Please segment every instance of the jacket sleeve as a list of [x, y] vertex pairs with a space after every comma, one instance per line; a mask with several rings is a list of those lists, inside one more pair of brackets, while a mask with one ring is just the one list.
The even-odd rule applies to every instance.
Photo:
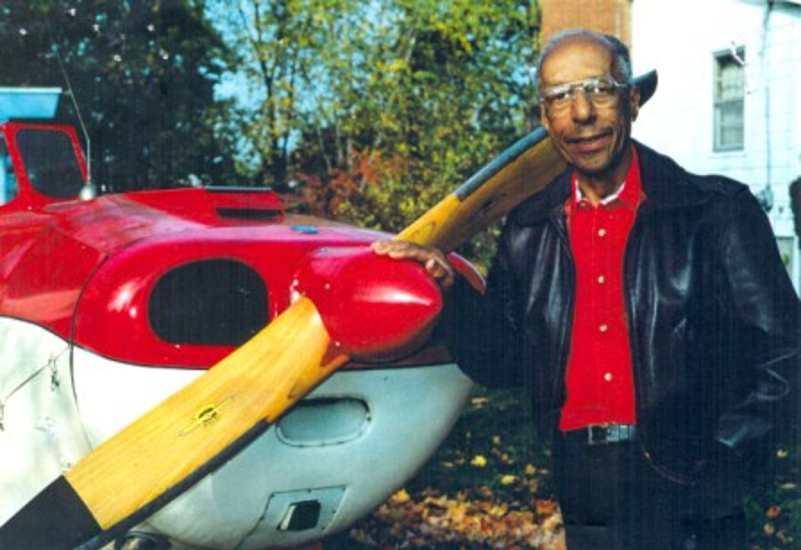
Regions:
[[763, 455], [770, 450], [777, 433], [799, 423], [799, 374], [801, 370], [801, 329], [799, 300], [782, 263], [768, 219], [755, 199], [747, 189], [727, 201], [728, 208], [721, 236], [720, 258], [723, 268], [725, 284], [739, 336], [738, 351], [747, 355], [752, 372], [748, 379], [752, 381], [745, 398], [721, 413], [716, 436], [717, 441], [740, 457]]
[[510, 267], [506, 228], [499, 244], [499, 249], [488, 275], [486, 292], [483, 296], [463, 280], [457, 279], [447, 307], [445, 329], [447, 334], [444, 339], [449, 345], [460, 368], [476, 382], [486, 386], [499, 387], [508, 387], [522, 384], [522, 302], [518, 296], [523, 286], [517, 283]]

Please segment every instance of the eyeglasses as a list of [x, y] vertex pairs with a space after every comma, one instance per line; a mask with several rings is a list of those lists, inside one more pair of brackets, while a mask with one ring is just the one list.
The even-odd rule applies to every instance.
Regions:
[[591, 78], [580, 81], [553, 86], [545, 89], [540, 94], [548, 108], [552, 111], [559, 111], [568, 108], [576, 98], [577, 91], [581, 90], [585, 96], [594, 106], [603, 107], [611, 105], [616, 98], [616, 91], [620, 88], [625, 88], [629, 85], [619, 83], [611, 77], [605, 77]]

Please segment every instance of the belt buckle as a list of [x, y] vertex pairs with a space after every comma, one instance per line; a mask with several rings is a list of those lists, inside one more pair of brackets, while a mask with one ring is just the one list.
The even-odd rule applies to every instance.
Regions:
[[598, 426], [588, 426], [587, 431], [588, 435], [587, 442], [588, 446], [601, 445], [605, 445], [609, 443], [609, 431], [607, 426], [600, 425]]

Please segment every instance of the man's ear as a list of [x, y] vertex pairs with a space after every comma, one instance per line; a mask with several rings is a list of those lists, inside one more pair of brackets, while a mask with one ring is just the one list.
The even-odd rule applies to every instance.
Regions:
[[537, 108], [537, 111], [542, 125], [549, 134], [550, 128], [550, 123], [547, 114], [546, 114], [544, 105], [540, 104]]
[[631, 120], [634, 121], [636, 120], [639, 112], [640, 104], [640, 90], [638, 86], [631, 86], [629, 93], [629, 99], [631, 116]]

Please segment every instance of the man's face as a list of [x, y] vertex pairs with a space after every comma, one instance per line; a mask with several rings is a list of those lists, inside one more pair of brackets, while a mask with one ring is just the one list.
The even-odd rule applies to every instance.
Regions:
[[[639, 104], [639, 90], [635, 88], [617, 88], [612, 99], [594, 102], [580, 87], [574, 87], [574, 98], [559, 107], [544, 102], [541, 119], [558, 152], [581, 175], [597, 178], [608, 176], [622, 182], [629, 165], [623, 161], [628, 158], [628, 146], [631, 130], [631, 122], [637, 115]], [[549, 54], [542, 67], [540, 76], [541, 90], [546, 90], [554, 86], [579, 82], [587, 79], [612, 77], [613, 54], [599, 42], [583, 37], [576, 37], [565, 41]]]

